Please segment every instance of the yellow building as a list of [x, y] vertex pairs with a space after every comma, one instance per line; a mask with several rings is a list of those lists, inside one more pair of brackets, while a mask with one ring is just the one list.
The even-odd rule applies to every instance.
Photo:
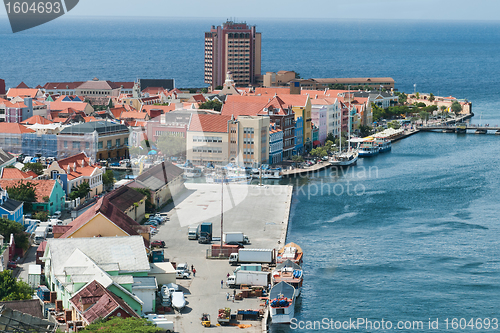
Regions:
[[149, 227], [140, 225], [125, 214], [109, 202], [108, 198], [102, 197], [95, 205], [91, 207], [81, 215], [67, 225], [58, 225], [53, 227], [53, 232], [54, 238], [79, 238], [102, 237], [129, 236], [140, 235], [149, 243], [150, 237]]
[[311, 101], [309, 95], [301, 95], [281, 94], [277, 96], [279, 96], [287, 105], [291, 106], [293, 111], [295, 114], [295, 120], [302, 116], [303, 122], [303, 143], [305, 147], [312, 148], [312, 126], [311, 105]]

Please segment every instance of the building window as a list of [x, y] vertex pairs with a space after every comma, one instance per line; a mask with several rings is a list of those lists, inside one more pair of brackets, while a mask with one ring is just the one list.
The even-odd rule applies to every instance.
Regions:
[[80, 142], [74, 141], [72, 143], [72, 148], [74, 149], [78, 149], [79, 151], [80, 147]]
[[64, 148], [68, 148], [68, 142], [66, 141], [64, 141]]
[[118, 148], [121, 144], [121, 139], [116, 139], [116, 145]]
[[110, 149], [112, 145], [112, 140], [107, 140], [107, 148]]
[[125, 138], [124, 139], [124, 145], [128, 145], [128, 137], [127, 137]]
[[88, 149], [89, 149], [90, 145], [89, 142], [86, 142], [85, 144], [85, 148]]
[[98, 149], [102, 149], [103, 147], [103, 141], [99, 141], [98, 144]]

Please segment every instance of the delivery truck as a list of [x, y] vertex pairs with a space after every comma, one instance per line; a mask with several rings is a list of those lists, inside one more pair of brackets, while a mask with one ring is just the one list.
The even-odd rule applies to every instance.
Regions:
[[223, 236], [223, 242], [226, 244], [233, 244], [233, 245], [237, 243], [240, 244], [249, 244], [250, 242], [247, 236], [242, 232], [225, 232]]
[[211, 243], [212, 237], [212, 223], [208, 222], [202, 222], [198, 227], [197, 235], [198, 237], [198, 242], [201, 243]]
[[46, 239], [48, 231], [48, 226], [39, 226], [35, 229], [34, 236], [34, 242], [37, 246], [38, 245], [43, 241]]
[[237, 265], [241, 263], [261, 263], [271, 264], [275, 263], [275, 249], [250, 249], [244, 248], [246, 249], [240, 249], [238, 253], [231, 253], [229, 260], [230, 265]]
[[230, 275], [227, 279], [226, 283], [228, 287], [233, 288], [239, 288], [239, 286], [243, 285], [258, 286], [262, 286], [267, 287], [270, 282], [270, 272], [256, 271], [250, 271], [238, 270], [234, 275]]
[[194, 226], [192, 226], [188, 228], [188, 239], [191, 240], [196, 240], [198, 238], [197, 233], [197, 231], [198, 227]]

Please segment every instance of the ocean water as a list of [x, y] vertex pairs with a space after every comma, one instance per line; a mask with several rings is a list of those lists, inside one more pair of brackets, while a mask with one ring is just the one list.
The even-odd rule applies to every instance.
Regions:
[[[297, 321], [350, 320], [392, 321], [392, 329], [376, 329], [363, 326], [348, 330], [354, 332], [393, 331], [398, 321], [422, 321], [425, 327], [401, 330], [407, 332], [453, 331], [452, 318], [474, 320], [474, 325], [456, 329], [465, 332], [496, 331], [493, 318], [500, 318], [500, 266], [499, 213], [500, 179], [499, 171], [500, 135], [421, 133], [393, 144], [392, 152], [363, 160], [343, 175], [328, 171], [306, 178], [289, 181], [296, 186], [288, 236], [288, 240], [300, 244], [305, 252], [304, 266], [305, 280], [303, 292], [296, 306]], [[405, 21], [347, 21], [255, 20], [248, 23], [256, 24], [263, 35], [262, 67], [264, 71], [295, 70], [303, 77], [345, 77], [384, 76], [394, 77], [398, 90], [412, 92], [416, 83], [418, 91], [469, 99], [473, 103], [474, 123], [500, 124], [499, 80], [500, 74], [500, 23]], [[174, 78], [178, 87], [203, 87], [203, 31], [223, 20], [205, 19], [101, 19], [87, 18], [74, 20], [61, 19], [25, 32], [13, 34], [5, 21], [0, 21], [0, 76], [12, 87], [23, 81], [30, 85], [43, 84], [48, 81], [84, 80], [96, 77], [119, 81], [141, 78]], [[297, 329], [282, 325], [273, 325], [273, 333], [326, 331], [320, 327]], [[479, 328], [477, 319], [491, 318], [489, 329]], [[438, 330], [429, 328], [428, 322], [437, 320]], [[334, 328], [329, 331], [348, 331]]]

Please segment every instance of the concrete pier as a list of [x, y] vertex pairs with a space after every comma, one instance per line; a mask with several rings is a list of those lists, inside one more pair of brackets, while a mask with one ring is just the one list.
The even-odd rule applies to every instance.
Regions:
[[[228, 260], [211, 260], [205, 258], [205, 254], [210, 245], [187, 239], [188, 225], [203, 222], [213, 222], [215, 238], [220, 235], [221, 184], [186, 184], [187, 191], [174, 200], [174, 204], [166, 207], [170, 220], [160, 227], [158, 234], [151, 239], [164, 240], [166, 244], [165, 255], [171, 262], [181, 263], [186, 262], [189, 266], [194, 265], [197, 275], [186, 280], [177, 279], [177, 283], [185, 293], [188, 304], [181, 313], [167, 314], [168, 319], [175, 321], [175, 332], [202, 332], [207, 329], [211, 332], [229, 332], [239, 329], [231, 326], [213, 327], [217, 322], [217, 312], [219, 308], [230, 307], [233, 314], [238, 309], [263, 309], [258, 298], [250, 298], [234, 302], [226, 300], [226, 293], [233, 294], [233, 289], [228, 289], [224, 284], [221, 289], [221, 279], [225, 282], [227, 274], [232, 272], [235, 267], [230, 265]], [[224, 184], [224, 231], [242, 231], [249, 237], [251, 244], [244, 248], [273, 248], [278, 249], [285, 243], [293, 190], [293, 186], [283, 186], [279, 185], [267, 186], [232, 184]], [[258, 321], [242, 321], [241, 323], [253, 325], [244, 332], [262, 332], [265, 323]], [[212, 327], [208, 329], [201, 326], [200, 318], [202, 313], [209, 313], [211, 317]]]

